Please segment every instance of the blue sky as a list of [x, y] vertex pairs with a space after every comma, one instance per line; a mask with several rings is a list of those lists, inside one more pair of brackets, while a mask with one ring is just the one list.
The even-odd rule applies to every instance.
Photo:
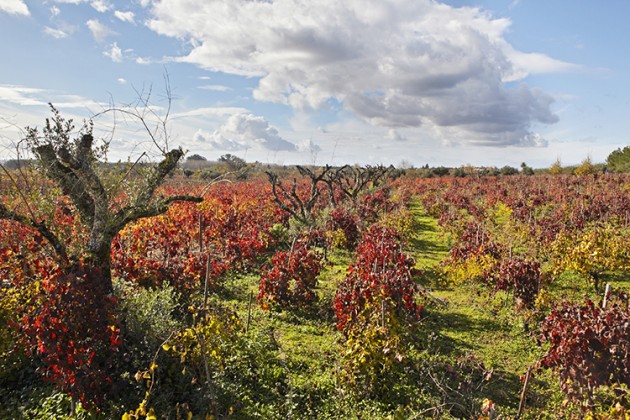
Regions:
[[[626, 0], [537, 1], [461, 0], [439, 1], [419, 0], [322, 0], [315, 2], [296, 0], [218, 0], [201, 2], [193, 0], [129, 1], [97, 0], [0, 0], [0, 136], [0, 159], [12, 158], [21, 134], [17, 127], [41, 125], [48, 114], [46, 103], [53, 102], [66, 116], [81, 120], [111, 107], [133, 103], [140, 93], [151, 91], [152, 110], [159, 114], [166, 111], [164, 76], [169, 75], [172, 102], [169, 117], [169, 147], [178, 146], [213, 160], [226, 153], [265, 163], [437, 165], [519, 165], [524, 161], [535, 167], [546, 167], [559, 158], [563, 164], [575, 164], [588, 157], [601, 163], [612, 150], [630, 144], [630, 65], [628, 52], [630, 3]], [[111, 140], [109, 160], [132, 158], [153, 148], [141, 129], [107, 116], [95, 120], [100, 134]]]

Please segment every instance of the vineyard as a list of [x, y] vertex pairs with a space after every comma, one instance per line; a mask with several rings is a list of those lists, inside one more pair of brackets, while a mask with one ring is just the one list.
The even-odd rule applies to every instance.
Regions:
[[[210, 182], [175, 174], [154, 188], [166, 211], [149, 211], [123, 225], [112, 237], [107, 266], [96, 265], [84, 254], [95, 230], [86, 220], [86, 207], [77, 206], [78, 195], [27, 169], [5, 171], [0, 178], [0, 393], [2, 418], [241, 418], [628, 418], [630, 407], [630, 176], [624, 174], [483, 176], [428, 178], [413, 177], [382, 167], [325, 167], [287, 168], [282, 177], [271, 170], [254, 174], [247, 180], [224, 178]], [[134, 211], [131, 188], [123, 187], [108, 206], [115, 216]], [[131, 174], [110, 169], [108, 176], [143, 177], [142, 168]]]

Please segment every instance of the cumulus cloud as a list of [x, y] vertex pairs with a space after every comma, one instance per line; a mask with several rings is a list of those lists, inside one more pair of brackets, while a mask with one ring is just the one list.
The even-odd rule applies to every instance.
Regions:
[[135, 22], [134, 17], [135, 19], [135, 15], [134, 12], [130, 11], [124, 12], [117, 10], [114, 13], [115, 17], [124, 22], [133, 23]]
[[197, 131], [194, 136], [193, 140], [213, 149], [228, 151], [246, 150], [251, 148], [260, 150], [279, 151], [294, 151], [298, 150], [296, 145], [282, 138], [277, 130], [268, 123], [263, 117], [242, 113], [231, 115], [225, 123], [212, 133], [207, 133], [201, 130]]
[[115, 32], [105, 25], [96, 19], [89, 19], [86, 23], [92, 35], [97, 42], [102, 42], [108, 37], [115, 34]]
[[403, 127], [425, 127], [439, 133], [455, 134], [455, 139], [478, 144], [528, 144], [532, 135], [530, 127], [535, 123], [549, 124], [558, 120], [551, 110], [552, 97], [542, 91], [529, 88], [522, 80], [530, 74], [573, 70], [577, 67], [542, 54], [516, 51], [503, 37], [511, 23], [508, 19], [496, 18], [477, 8], [456, 8], [431, 0], [322, 0], [318, 2], [245, 0], [222, 0], [202, 3], [192, 0], [163, 0], [153, 3], [148, 27], [160, 34], [187, 40], [193, 47], [189, 54], [176, 60], [192, 63], [209, 70], [260, 78], [253, 95], [257, 100], [281, 103], [299, 109], [324, 108], [332, 98], [343, 104], [344, 108], [374, 125], [395, 129]]
[[305, 139], [299, 143], [296, 147], [297, 151], [302, 152], [306, 152], [308, 153], [315, 154], [322, 151], [321, 147], [315, 143], [314, 143], [312, 139]]
[[121, 49], [115, 41], [110, 47], [109, 49], [103, 52], [104, 55], [110, 58], [113, 62], [117, 62], [118, 63], [122, 62], [123, 54]]
[[13, 15], [22, 15], [27, 16], [31, 14], [27, 6], [23, 0], [0, 0], [0, 12], [4, 12]]

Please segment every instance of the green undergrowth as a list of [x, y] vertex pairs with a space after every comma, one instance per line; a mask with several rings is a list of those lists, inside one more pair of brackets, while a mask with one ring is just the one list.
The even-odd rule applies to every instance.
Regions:
[[[492, 400], [498, 413], [504, 416], [514, 416], [518, 409], [523, 379], [527, 371], [544, 352], [537, 344], [533, 324], [524, 316], [515, 312], [512, 298], [504, 293], [490, 294], [486, 288], [472, 284], [444, 286], [434, 278], [438, 264], [449, 254], [449, 238], [441, 232], [436, 219], [426, 215], [418, 204], [414, 203], [411, 208], [414, 215], [414, 232], [408, 239], [408, 251], [415, 258], [417, 268], [424, 272], [419, 280], [427, 291], [421, 328], [409, 357], [414, 368], [409, 371], [410, 378], [400, 378], [402, 393], [409, 392], [407, 382], [412, 383], [414, 395], [406, 406], [397, 406], [375, 399], [356, 400], [339, 381], [338, 370], [342, 367], [343, 336], [336, 330], [330, 304], [338, 284], [343, 278], [352, 259], [351, 253], [336, 250], [328, 254], [325, 268], [319, 276], [318, 292], [319, 301], [311, 307], [302, 310], [262, 311], [256, 303], [258, 277], [254, 275], [235, 275], [225, 280], [223, 290], [213, 297], [224, 304], [233, 306], [244, 324], [249, 317], [249, 332], [268, 331], [272, 335], [285, 384], [284, 401], [276, 401], [283, 408], [276, 414], [296, 418], [455, 418], [479, 414], [483, 400]], [[551, 410], [562, 403], [562, 397], [553, 377], [547, 372], [534, 372], [527, 395], [525, 418], [553, 418]]]
[[[259, 276], [256, 272], [227, 274], [208, 296], [210, 306], [223, 307], [235, 312], [241, 324], [241, 344], [232, 344], [236, 358], [247, 356], [251, 361], [234, 361], [235, 367], [215, 377], [216, 385], [236, 403], [233, 418], [304, 419], [338, 419], [476, 418], [482, 414], [481, 406], [491, 400], [499, 418], [514, 418], [518, 411], [525, 374], [546, 351], [537, 344], [537, 317], [516, 310], [512, 296], [503, 292], [493, 293], [486, 287], [472, 283], [446, 284], [439, 276], [439, 265], [448, 254], [452, 240], [441, 231], [436, 219], [428, 215], [415, 200], [410, 208], [414, 218], [413, 231], [407, 239], [407, 249], [421, 273], [416, 280], [424, 295], [419, 299], [423, 307], [422, 319], [392, 389], [386, 397], [359, 398], [343, 381], [344, 336], [336, 329], [331, 303], [353, 257], [347, 250], [333, 250], [328, 253], [317, 287], [318, 300], [308, 308], [263, 311], [257, 303]], [[563, 396], [552, 372], [534, 370], [524, 400], [525, 408], [522, 418], [557, 418], [558, 413], [563, 413]], [[553, 302], [565, 297], [573, 301], [583, 301], [584, 295], [602, 295], [577, 275], [567, 272], [559, 280], [544, 286]], [[56, 413], [67, 413], [68, 400], [53, 394], [36, 410], [33, 402], [22, 405], [20, 412], [30, 419], [37, 412], [55, 418]], [[157, 384], [151, 404], [164, 404], [157, 418], [172, 418], [165, 396], [173, 391], [167, 384]], [[616, 288], [628, 288], [628, 277], [623, 273], [606, 273], [601, 284], [611, 283]], [[168, 358], [162, 351], [158, 365], [167, 364]], [[204, 297], [200, 294], [191, 299], [201, 302]]]

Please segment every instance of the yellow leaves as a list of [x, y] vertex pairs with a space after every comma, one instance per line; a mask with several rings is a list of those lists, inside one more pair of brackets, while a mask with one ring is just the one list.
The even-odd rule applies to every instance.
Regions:
[[347, 239], [345, 234], [342, 229], [338, 229], [333, 231], [326, 231], [325, 235], [327, 239], [333, 248], [344, 248], [347, 243]]
[[165, 351], [168, 351], [173, 347], [167, 343], [165, 343], [162, 345], [162, 349]]
[[593, 272], [599, 272], [607, 270], [624, 270], [630, 268], [630, 253], [627, 244], [630, 239], [630, 231], [612, 223], [607, 223], [603, 225], [589, 227], [582, 231], [571, 235], [565, 234], [559, 235], [551, 246], [554, 256], [554, 264], [553, 271], [556, 276], [567, 270], [575, 271], [590, 279]]
[[443, 267], [443, 271], [450, 283], [457, 284], [471, 280], [480, 280], [484, 278], [490, 270], [496, 263], [496, 259], [488, 255], [481, 255], [477, 256], [472, 256], [465, 261], [460, 263], [452, 263]]
[[499, 200], [492, 208], [487, 211], [487, 215], [494, 225], [500, 228], [506, 226], [510, 222], [512, 218], [513, 210], [509, 206]]
[[158, 368], [158, 365], [156, 363], [152, 363], [150, 367], [150, 371], [153, 371]]

